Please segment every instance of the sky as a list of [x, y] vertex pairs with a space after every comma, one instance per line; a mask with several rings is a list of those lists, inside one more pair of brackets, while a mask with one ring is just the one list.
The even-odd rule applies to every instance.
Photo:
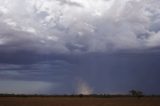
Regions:
[[95, 93], [100, 94], [104, 93], [109, 94], [121, 94], [128, 93], [129, 90], [134, 89], [143, 91], [146, 94], [160, 94], [160, 44], [160, 0], [0, 0], [0, 93], [31, 94], [91, 94]]

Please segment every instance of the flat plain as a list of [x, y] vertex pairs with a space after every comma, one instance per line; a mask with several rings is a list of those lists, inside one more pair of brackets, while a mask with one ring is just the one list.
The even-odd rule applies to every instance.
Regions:
[[87, 97], [0, 97], [0, 106], [160, 106], [160, 97], [144, 97], [140, 98], [132, 97], [117, 97], [105, 98]]

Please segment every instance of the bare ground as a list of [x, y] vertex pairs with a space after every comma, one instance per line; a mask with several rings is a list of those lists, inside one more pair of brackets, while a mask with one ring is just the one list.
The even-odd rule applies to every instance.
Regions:
[[124, 97], [104, 98], [86, 97], [81, 97], [83, 98], [77, 97], [0, 97], [0, 106], [160, 106], [160, 98], [156, 97], [144, 97], [139, 99], [139, 98], [128, 97]]

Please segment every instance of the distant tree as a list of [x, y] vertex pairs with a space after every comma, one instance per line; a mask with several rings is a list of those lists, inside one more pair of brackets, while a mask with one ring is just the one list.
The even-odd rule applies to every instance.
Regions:
[[136, 96], [136, 90], [130, 90], [129, 92], [131, 96]]
[[130, 90], [129, 92], [132, 96], [137, 97], [142, 97], [143, 96], [143, 92], [142, 91], [134, 90]]

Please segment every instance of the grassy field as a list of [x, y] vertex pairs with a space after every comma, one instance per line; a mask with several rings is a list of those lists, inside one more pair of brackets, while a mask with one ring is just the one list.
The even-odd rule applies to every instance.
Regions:
[[0, 97], [0, 106], [160, 106], [160, 98], [156, 97], [145, 97], [141, 98], [127, 97], [120, 97], [104, 98], [86, 97], [81, 97], [83, 98], [77, 97]]

